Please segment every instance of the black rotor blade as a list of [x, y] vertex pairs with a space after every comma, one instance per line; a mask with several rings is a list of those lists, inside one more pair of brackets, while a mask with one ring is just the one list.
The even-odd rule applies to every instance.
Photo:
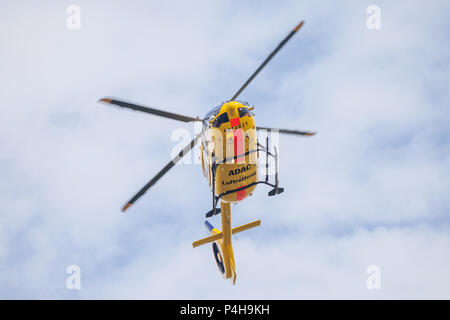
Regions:
[[316, 134], [315, 132], [305, 131], [294, 130], [288, 129], [273, 128], [261, 127], [256, 127], [257, 130], [277, 131], [280, 133], [290, 134], [307, 136], [311, 136]]
[[173, 113], [153, 108], [143, 106], [132, 103], [114, 99], [110, 98], [103, 98], [98, 101], [122, 107], [155, 115], [176, 120], [184, 122], [201, 121], [201, 119], [183, 115]]
[[125, 211], [137, 200], [151, 187], [163, 176], [184, 156], [195, 146], [197, 142], [201, 135], [202, 134], [198, 134], [189, 144], [161, 170], [134, 196], [123, 206], [122, 211]]
[[256, 76], [264, 67], [276, 54], [289, 40], [303, 25], [305, 21], [301, 21], [288, 35], [277, 47], [266, 59], [259, 67], [234, 95], [231, 99], [231, 101], [235, 100]]

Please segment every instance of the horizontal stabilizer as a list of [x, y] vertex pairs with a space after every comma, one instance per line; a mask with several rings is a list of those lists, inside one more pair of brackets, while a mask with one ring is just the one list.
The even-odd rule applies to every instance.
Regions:
[[[199, 246], [219, 240], [223, 239], [223, 233], [218, 230], [212, 226], [209, 222], [206, 221], [205, 224], [210, 232], [213, 234], [210, 236], [194, 242], [192, 244], [194, 248]], [[246, 230], [248, 230], [255, 227], [260, 226], [261, 222], [262, 221], [258, 220], [253, 222], [231, 229], [232, 233], [232, 234], [236, 234]]]
[[253, 222], [237, 227], [232, 229], [232, 234], [236, 234], [243, 231], [248, 230], [255, 227], [260, 226], [261, 222], [261, 220], [258, 220]]

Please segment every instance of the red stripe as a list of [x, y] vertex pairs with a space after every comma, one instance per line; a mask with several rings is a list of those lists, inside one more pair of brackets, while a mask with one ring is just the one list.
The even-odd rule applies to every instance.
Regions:
[[244, 148], [243, 133], [242, 129], [238, 129], [234, 131], [234, 149], [235, 163], [244, 161], [244, 154], [245, 152]]
[[[243, 161], [244, 148], [243, 139], [243, 133], [241, 128], [234, 130], [234, 149], [235, 163], [239, 161]], [[245, 198], [246, 194], [246, 192], [244, 188], [243, 190], [237, 191], [236, 194], [237, 201], [239, 201]], [[230, 119], [230, 123], [231, 127], [236, 127], [240, 125], [240, 119], [241, 118], [237, 117], [236, 118]], [[236, 156], [241, 155], [238, 157]]]
[[234, 157], [235, 155], [234, 161], [236, 164], [237, 160], [237, 156], [236, 158], [237, 152], [237, 137], [238, 136], [234, 135]]

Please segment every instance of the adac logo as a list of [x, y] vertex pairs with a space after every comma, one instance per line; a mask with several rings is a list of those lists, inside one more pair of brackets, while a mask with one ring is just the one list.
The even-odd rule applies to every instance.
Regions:
[[234, 170], [230, 170], [229, 172], [229, 176], [233, 175], [237, 175], [241, 173], [245, 172], [251, 169], [251, 164], [248, 164], [248, 165], [241, 168], [236, 169]]

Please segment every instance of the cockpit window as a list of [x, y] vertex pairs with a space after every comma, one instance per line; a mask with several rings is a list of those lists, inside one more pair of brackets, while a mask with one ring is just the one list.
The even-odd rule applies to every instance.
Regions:
[[251, 117], [252, 115], [251, 111], [247, 108], [240, 107], [238, 110], [239, 112], [239, 117], [247, 116]]
[[213, 121], [212, 126], [217, 128], [221, 126], [221, 124], [226, 123], [224, 122], [229, 122], [229, 118], [227, 113], [226, 112], [220, 115]]

